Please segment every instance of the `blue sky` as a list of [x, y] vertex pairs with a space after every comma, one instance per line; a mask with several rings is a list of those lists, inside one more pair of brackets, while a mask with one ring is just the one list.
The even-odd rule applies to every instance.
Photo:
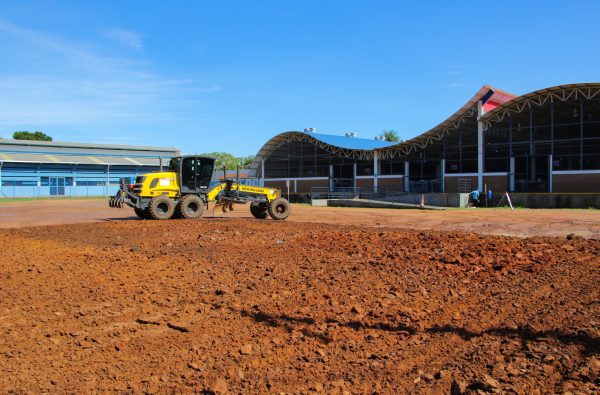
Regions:
[[10, 137], [15, 130], [41, 130], [61, 141], [177, 146], [185, 153], [227, 151], [237, 155], [254, 155], [263, 143], [278, 132], [316, 127], [319, 133], [340, 134], [353, 130], [365, 138], [372, 138], [385, 129], [396, 129], [405, 140], [423, 132], [450, 116], [485, 83], [519, 94], [558, 84], [598, 81], [600, 34], [597, 29], [600, 1], [582, 1], [414, 2], [390, 1], [187, 1], [167, 2], [137, 1], [0, 1], [0, 137]]

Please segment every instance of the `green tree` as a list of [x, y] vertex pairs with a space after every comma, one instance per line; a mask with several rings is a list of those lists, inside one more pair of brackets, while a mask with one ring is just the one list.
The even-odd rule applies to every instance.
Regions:
[[13, 139], [21, 140], [25, 140], [48, 141], [53, 141], [52, 137], [49, 136], [42, 132], [38, 131], [34, 132], [24, 131], [18, 131], [13, 133]]
[[249, 168], [252, 163], [254, 160], [255, 156], [251, 155], [252, 156], [247, 156], [239, 158], [240, 160], [240, 166], [243, 168]]
[[216, 159], [215, 166], [217, 170], [222, 170], [224, 166], [228, 170], [235, 170], [238, 166], [241, 168], [245, 168], [249, 167], [253, 160], [255, 156], [235, 157], [231, 153], [222, 152], [213, 152], [207, 153], [201, 155], [212, 157]]
[[397, 131], [393, 129], [385, 129], [384, 128], [383, 133], [380, 137], [384, 138], [383, 139], [383, 140], [393, 142], [397, 142], [401, 141]]

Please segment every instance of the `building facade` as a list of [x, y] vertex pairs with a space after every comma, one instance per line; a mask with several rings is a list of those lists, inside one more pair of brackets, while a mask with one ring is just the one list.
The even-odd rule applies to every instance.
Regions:
[[327, 188], [354, 187], [375, 190], [388, 189], [407, 192], [468, 192], [472, 189], [532, 193], [557, 192], [563, 193], [600, 192], [600, 83], [584, 83], [552, 87], [519, 96], [485, 85], [462, 107], [443, 122], [417, 137], [398, 143], [298, 132], [285, 132], [274, 137], [261, 148], [252, 166], [252, 170], [266, 185], [289, 189], [291, 193], [308, 193], [313, 188]]
[[[251, 166], [251, 172], [261, 178], [265, 186], [276, 187], [294, 193], [308, 193], [315, 188], [332, 190], [342, 188], [369, 187], [373, 188], [373, 183], [381, 177], [377, 177], [376, 162], [376, 149], [394, 145], [389, 142], [331, 135], [292, 131], [279, 134], [267, 142], [260, 150]], [[401, 182], [401, 177], [392, 176], [397, 182]]]
[[169, 159], [180, 154], [177, 148], [148, 147], [35, 141], [0, 139], [0, 197], [88, 196], [107, 196], [116, 193], [121, 177], [134, 179], [137, 175], [160, 170], [162, 166], [167, 166]]

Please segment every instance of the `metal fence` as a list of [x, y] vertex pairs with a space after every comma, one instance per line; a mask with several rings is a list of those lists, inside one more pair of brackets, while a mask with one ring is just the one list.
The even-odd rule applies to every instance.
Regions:
[[390, 200], [392, 201], [397, 198], [402, 197], [409, 195], [409, 194], [400, 189], [394, 188], [378, 188], [377, 192], [372, 189], [366, 189], [366, 188], [360, 191], [360, 199], [381, 200]]
[[443, 181], [439, 180], [424, 180], [420, 181], [409, 181], [409, 189], [410, 193], [438, 193], [443, 192], [442, 185]]
[[402, 190], [395, 188], [378, 188], [376, 192], [373, 188], [337, 188], [331, 189], [324, 187], [320, 188], [311, 188], [311, 199], [356, 199], [377, 200], [409, 204], [419, 205], [423, 204], [423, 196], [426, 192], [405, 192]]
[[472, 180], [467, 178], [468, 179], [461, 178], [457, 180], [458, 186], [458, 192], [461, 193], [470, 193], [472, 190]]
[[93, 197], [110, 196], [115, 195], [119, 187], [117, 185], [103, 186], [69, 186], [61, 187], [59, 191], [60, 194], [53, 190], [48, 186], [2, 186], [0, 189], [0, 198], [28, 198], [51, 197], [59, 198], [82, 197]]
[[317, 187], [313, 187], [310, 194], [312, 199], [349, 199], [360, 198], [361, 188], [356, 188], [352, 187], [346, 188], [337, 188]]

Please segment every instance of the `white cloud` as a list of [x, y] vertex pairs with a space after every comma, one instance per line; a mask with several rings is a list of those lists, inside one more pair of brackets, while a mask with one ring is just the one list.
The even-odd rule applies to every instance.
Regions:
[[467, 69], [471, 68], [470, 67], [469, 65], [452, 65], [454, 66], [449, 66], [444, 69], [443, 73], [447, 75], [451, 75], [455, 76], [464, 75]]
[[465, 83], [459, 82], [453, 82], [455, 83], [451, 83], [445, 86], [448, 88], [457, 88], [465, 86]]
[[104, 34], [108, 37], [115, 40], [121, 44], [128, 47], [132, 48], [138, 51], [143, 51], [142, 34], [134, 31], [118, 28], [111, 28], [106, 30], [105, 30]]
[[[133, 125], [158, 123], [189, 122], [192, 115], [198, 121], [198, 110], [202, 108], [203, 96], [221, 90], [221, 86], [214, 84], [201, 85], [189, 78], [171, 78], [158, 75], [152, 71], [151, 62], [106, 56], [90, 49], [93, 45], [22, 27], [0, 19], [0, 39], [5, 38], [17, 44], [11, 56], [11, 64], [0, 65], [0, 124], [12, 127], [20, 125], [66, 125], [79, 130], [81, 125], [114, 124], [128, 124]], [[141, 48], [141, 43], [132, 34], [127, 45]]]

